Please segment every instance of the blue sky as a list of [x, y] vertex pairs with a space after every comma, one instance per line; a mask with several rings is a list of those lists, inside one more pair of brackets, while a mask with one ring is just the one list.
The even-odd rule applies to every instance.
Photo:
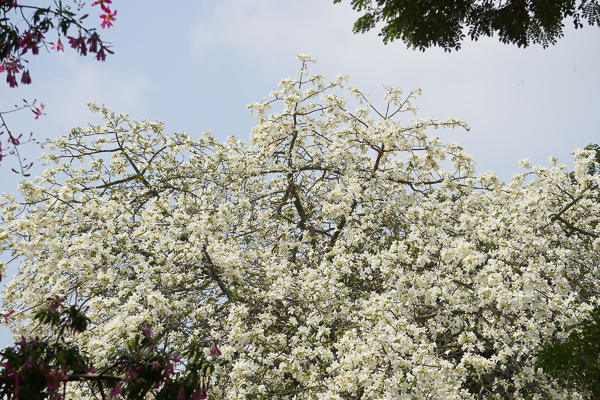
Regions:
[[[353, 23], [359, 15], [352, 10], [348, 0], [334, 6], [333, 0], [179, 0], [176, 7], [167, 7], [164, 2], [113, 0], [113, 8], [118, 10], [116, 26], [101, 31], [105, 40], [113, 43], [115, 53], [103, 63], [76, 54], [74, 50], [65, 47], [65, 53], [42, 54], [29, 59], [33, 85], [16, 89], [0, 83], [0, 112], [23, 99], [44, 101], [46, 115], [37, 120], [28, 112], [10, 114], [7, 120], [14, 132], [33, 132], [36, 139], [41, 140], [68, 133], [71, 128], [99, 122], [86, 108], [85, 102], [98, 101], [115, 111], [129, 113], [132, 118], [145, 118], [165, 122], [167, 132], [185, 131], [195, 136], [209, 128], [221, 139], [232, 135], [246, 140], [254, 123], [245, 105], [268, 95], [281, 78], [295, 75], [299, 66], [295, 54], [309, 53], [319, 61], [311, 69], [332, 78], [339, 73], [349, 73], [351, 82], [381, 100], [385, 83], [409, 89], [418, 86], [424, 91], [417, 103], [420, 109], [418, 116], [444, 119], [452, 115], [468, 121], [471, 131], [447, 130], [431, 132], [446, 141], [458, 141], [478, 162], [478, 173], [493, 169], [506, 181], [518, 170], [518, 160], [529, 156], [534, 164], [547, 164], [548, 156], [555, 156], [570, 166], [571, 151], [593, 142], [600, 142], [599, 114], [600, 106], [600, 28], [587, 26], [575, 31], [570, 21], [566, 21], [565, 37], [548, 50], [537, 47], [522, 49], [501, 44], [494, 38], [464, 43], [462, 51], [448, 53], [436, 48], [421, 52], [410, 50], [400, 41], [384, 45], [375, 31], [357, 35], [351, 32]], [[8, 158], [0, 168], [0, 192], [14, 192], [21, 177], [9, 171], [15, 160]], [[35, 144], [29, 144], [21, 148], [28, 159], [34, 160], [41, 152]], [[9, 335], [4, 330], [0, 334], [0, 346], [8, 345]], [[33, 169], [33, 174], [42, 172], [38, 163]], [[95, 12], [89, 19], [99, 18]]]

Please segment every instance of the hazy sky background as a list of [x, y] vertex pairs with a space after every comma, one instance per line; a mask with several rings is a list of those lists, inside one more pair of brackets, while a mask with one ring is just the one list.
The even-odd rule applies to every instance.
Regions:
[[[494, 37], [464, 43], [461, 51], [448, 53], [435, 47], [424, 52], [410, 50], [400, 41], [384, 45], [376, 30], [365, 34], [352, 34], [352, 25], [359, 15], [351, 9], [349, 0], [334, 5], [332, 0], [179, 0], [176, 7], [168, 7], [162, 2], [113, 0], [113, 8], [118, 10], [115, 26], [100, 32], [105, 40], [113, 43], [115, 53], [103, 63], [79, 55], [65, 45], [65, 52], [29, 57], [32, 85], [13, 89], [0, 82], [0, 111], [5, 111], [23, 99], [44, 101], [46, 115], [37, 120], [27, 111], [7, 115], [7, 121], [14, 132], [34, 132], [34, 138], [40, 140], [68, 133], [71, 128], [99, 122], [98, 117], [87, 111], [86, 102], [97, 101], [116, 111], [128, 113], [134, 119], [146, 118], [166, 122], [166, 132], [186, 131], [194, 136], [209, 128], [221, 139], [232, 135], [247, 140], [254, 122], [245, 105], [261, 99], [274, 89], [281, 78], [295, 76], [299, 66], [295, 55], [308, 52], [319, 61], [310, 70], [332, 78], [339, 73], [350, 74], [350, 85], [358, 85], [377, 101], [381, 99], [385, 83], [409, 89], [420, 86], [424, 93], [415, 103], [421, 108], [417, 116], [444, 119], [451, 116], [466, 120], [472, 130], [441, 130], [429, 132], [445, 141], [458, 141], [478, 162], [478, 173], [493, 169], [506, 181], [518, 170], [518, 160], [529, 156], [534, 164], [547, 164], [548, 156], [556, 156], [564, 163], [572, 165], [570, 152], [591, 142], [600, 143], [599, 117], [600, 113], [600, 28], [587, 26], [574, 31], [571, 21], [566, 21], [565, 37], [548, 49], [533, 47], [524, 49], [502, 44]], [[9, 171], [16, 159], [8, 157], [0, 166], [0, 192], [15, 192], [21, 177]], [[33, 160], [42, 153], [35, 144], [20, 147], [26, 158]], [[91, 14], [88, 24], [99, 24], [98, 10], [87, 7]], [[8, 331], [0, 331], [0, 347], [10, 344]], [[39, 163], [32, 168], [33, 174], [42, 172]]]

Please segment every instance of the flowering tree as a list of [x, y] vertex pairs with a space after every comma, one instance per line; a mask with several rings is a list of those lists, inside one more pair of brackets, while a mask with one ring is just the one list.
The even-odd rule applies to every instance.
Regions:
[[[568, 336], [567, 327], [585, 318], [598, 303], [600, 228], [599, 176], [589, 172], [595, 166], [594, 151], [576, 150], [573, 175], [554, 159], [552, 168], [531, 168], [526, 160], [511, 182], [502, 184], [492, 172], [475, 176], [474, 163], [459, 145], [426, 135], [430, 128], [467, 128], [461, 120], [416, 119], [402, 123], [406, 115], [417, 110], [413, 102], [419, 89], [406, 94], [389, 86], [382, 111], [359, 88], [347, 86], [345, 75], [329, 81], [308, 71], [309, 56], [300, 56], [302, 66], [297, 77], [284, 79], [268, 98], [250, 106], [258, 121], [247, 144], [232, 137], [222, 144], [207, 131], [196, 141], [184, 132], [166, 136], [162, 123], [133, 120], [94, 104], [89, 107], [103, 116], [107, 125], [78, 129], [48, 144], [46, 173], [20, 186], [26, 204], [20, 204], [10, 195], [3, 199], [0, 247], [20, 260], [18, 275], [5, 286], [4, 303], [11, 308], [11, 329], [26, 338], [55, 339], [56, 332], [36, 325], [34, 316], [56, 296], [85, 310], [90, 327], [69, 340], [88, 355], [96, 368], [105, 368], [114, 354], [150, 326], [156, 341], [171, 353], [184, 353], [193, 341], [206, 359], [217, 342], [222, 355], [209, 373], [213, 399], [385, 399], [564, 398], [586, 394], [555, 380], [536, 364], [539, 345]], [[65, 392], [73, 398], [89, 398], [90, 389], [68, 381]]]
[[[83, 56], [94, 53], [97, 60], [105, 61], [107, 54], [114, 54], [109, 45], [105, 43], [94, 28], [86, 28], [83, 24], [88, 15], [77, 15], [84, 8], [85, 2], [74, 0], [74, 7], [54, 1], [54, 5], [45, 7], [36, 5], [24, 4], [19, 0], [0, 0], [0, 74], [6, 74], [6, 82], [12, 89], [20, 84], [28, 84], [32, 82], [30, 71], [24, 67], [29, 61], [23, 57], [27, 54], [38, 55], [40, 49], [45, 47], [57, 52], [65, 50], [61, 39], [67, 40], [69, 45]], [[15, 153], [19, 159], [20, 171], [12, 170], [25, 175], [25, 171], [32, 166], [20, 158], [18, 147], [22, 142], [21, 135], [11, 132], [5, 119], [6, 114], [23, 109], [29, 109], [36, 115], [36, 119], [42, 114], [44, 103], [38, 104], [25, 102], [23, 106], [4, 111], [0, 110], [0, 136], [6, 131], [8, 135], [4, 147], [0, 144], [0, 163], [6, 154]], [[110, 9], [111, 0], [97, 0], [90, 5], [99, 6], [103, 14], [100, 15], [102, 28], [110, 27], [116, 18], [117, 12]], [[54, 33], [56, 38], [47, 39], [49, 32]]]

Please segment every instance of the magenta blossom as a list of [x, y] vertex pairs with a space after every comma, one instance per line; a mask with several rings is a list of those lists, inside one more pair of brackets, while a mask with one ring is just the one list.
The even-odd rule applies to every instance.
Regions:
[[29, 70], [25, 70], [22, 75], [21, 82], [23, 84], [31, 84], [31, 79], [30, 75]]
[[8, 74], [6, 79], [11, 88], [17, 87], [18, 85], [16, 77], [20, 70], [24, 68], [21, 64], [19, 59], [11, 59], [10, 61], [4, 60], [0, 66], [0, 72], [5, 72]]
[[[38, 117], [44, 114], [42, 112], [45, 107], [45, 103], [41, 103], [39, 108], [37, 108], [33, 111], [36, 116], [35, 119], [38, 119]], [[50, 311], [54, 311], [55, 308], [65, 299], [60, 300], [60, 302], [58, 302], [59, 299], [57, 295], [56, 300], [48, 297], [47, 301], [54, 301], [54, 304], [50, 306], [49, 312]]]
[[101, 46], [101, 47], [97, 54], [96, 59], [96, 60], [101, 61], [105, 61], [106, 57], [105, 50], [110, 54], [114, 54], [114, 52], [103, 46]]
[[61, 42], [60, 38], [59, 37], [58, 41], [53, 44], [51, 48], [52, 49], [54, 50], [55, 49], [58, 51], [63, 51], [64, 53], [64, 47]]
[[102, 47], [100, 37], [95, 31], [89, 38], [87, 41], [87, 45], [89, 46], [89, 51], [92, 53], [97, 53], [98, 51], [98, 46]]
[[107, 4], [112, 4], [112, 1], [110, 0], [98, 0], [90, 4], [93, 6], [100, 5], [103, 10], [106, 8], [108, 7], [104, 5]]
[[120, 382], [117, 382], [117, 383], [113, 389], [109, 392], [109, 396], [114, 397], [115, 397], [122, 394], [122, 391], [120, 387]]
[[[49, 307], [48, 311], [51, 312], [57, 309], [61, 304], [64, 300], [58, 296], [54, 296], [56, 297], [50, 297], [45, 300], [52, 303]], [[41, 111], [45, 107], [43, 103], [41, 103], [41, 110], [40, 109], [36, 109], [36, 110], [40, 110], [38, 115], [37, 111], [36, 113], [38, 116], [36, 119], [41, 115]]]
[[214, 357], [217, 356], [221, 356], [222, 353], [221, 352], [218, 348], [216, 344], [214, 344], [210, 352], [210, 356]]
[[175, 371], [172, 363], [170, 362], [176, 362], [177, 364], [181, 360], [175, 357], [169, 357], [167, 364], [166, 364], [161, 372], [161, 375], [168, 379], [173, 375], [175, 374]]
[[26, 368], [36, 370], [35, 362], [34, 362], [32, 357], [30, 357], [25, 364], [23, 364], [22, 368]]
[[107, 27], [109, 27], [113, 26], [112, 21], [116, 20], [117, 11], [112, 12], [108, 7], [104, 8], [103, 9], [105, 13], [106, 14], [99, 15], [102, 19], [101, 25], [103, 29]]
[[151, 362], [147, 365], [151, 366], [151, 370], [156, 371], [160, 371], [161, 367], [161, 365], [157, 362]]
[[146, 325], [144, 329], [143, 328], [143, 332], [147, 337], [151, 337], [152, 334], [150, 325]]
[[21, 133], [18, 137], [15, 137], [11, 135], [9, 141], [11, 143], [15, 146], [21, 145], [20, 144], [20, 139], [22, 135]]
[[27, 340], [22, 334], [21, 339], [21, 341], [15, 343], [23, 348], [27, 348], [31, 345], [33, 345], [38, 341], [34, 340], [31, 340], [27, 341]]
[[35, 27], [24, 32], [23, 36], [21, 37], [19, 45], [22, 50], [21, 55], [25, 54], [30, 48], [33, 54], [35, 55], [39, 54], [39, 44], [43, 41], [44, 37], [42, 32], [39, 28]]
[[81, 54], [79, 55], [86, 56], [87, 54], [87, 48], [85, 40], [85, 38], [81, 36], [78, 38], [68, 36], [70, 46], [75, 49]]
[[60, 387], [60, 383], [67, 380], [68, 376], [65, 374], [66, 370], [66, 366], [62, 365], [61, 367], [55, 366], [51, 367], [51, 372], [46, 374], [46, 383], [45, 387], [51, 391], [56, 390]]
[[1, 315], [5, 318], [5, 323], [7, 323], [8, 324], [10, 320], [9, 319], [11, 315], [15, 313], [15, 310], [12, 308], [11, 308], [4, 314]]
[[152, 339], [152, 335], [151, 328], [148, 324], [142, 331], [147, 341], [146, 346], [149, 347], [153, 346], [154, 344], [154, 340]]
[[7, 82], [11, 88], [17, 87], [18, 85], [15, 75], [12, 71], [9, 71], [7, 74]]
[[207, 399], [207, 393], [206, 389], [202, 388], [195, 391], [194, 394], [193, 400], [203, 400]]

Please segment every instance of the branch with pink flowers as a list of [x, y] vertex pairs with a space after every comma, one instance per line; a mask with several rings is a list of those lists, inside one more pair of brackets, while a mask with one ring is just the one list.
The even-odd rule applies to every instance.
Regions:
[[[28, 62], [23, 56], [30, 50], [33, 55], [39, 54], [40, 48], [51, 46], [51, 50], [64, 51], [64, 46], [60, 37], [67, 38], [70, 46], [76, 50], [83, 56], [94, 52], [97, 60], [102, 61], [106, 60], [106, 54], [114, 54], [109, 45], [103, 42], [95, 28], [88, 28], [82, 24], [89, 14], [80, 16], [76, 13], [84, 8], [85, 2], [76, 3], [77, 12], [69, 6], [65, 6], [60, 2], [54, 2], [55, 7], [44, 7], [22, 4], [16, 0], [0, 0], [0, 73], [6, 73], [6, 80], [10, 87], [18, 87], [17, 75], [21, 74], [20, 83], [25, 84], [31, 84], [29, 69], [25, 69], [24, 64]], [[99, 5], [102, 12], [100, 26], [104, 28], [110, 28], [116, 19], [117, 11], [110, 9], [111, 0], [97, 0], [91, 6]], [[46, 37], [50, 31], [56, 31], [58, 37], [56, 41], [50, 43]], [[18, 29], [21, 25], [27, 26], [23, 32]], [[73, 29], [78, 32], [74, 35], [70, 35]]]
[[[149, 324], [142, 328], [125, 347], [105, 361], [106, 367], [98, 368], [94, 366], [89, 356], [69, 339], [69, 335], [75, 335], [86, 330], [90, 321], [80, 307], [74, 305], [66, 306], [64, 298], [52, 297], [46, 300], [46, 305], [34, 317], [41, 324], [47, 325], [52, 336], [44, 338], [36, 337], [28, 339], [23, 337], [12, 346], [0, 351], [0, 399], [29, 399], [66, 400], [72, 385], [83, 385], [96, 396], [100, 396], [103, 400], [112, 397], [141, 400], [152, 394], [154, 399], [205, 400], [212, 387], [211, 377], [215, 370], [215, 364], [222, 362], [219, 358], [222, 354], [215, 343], [209, 351], [205, 344], [192, 342], [184, 354], [185, 361], [171, 355], [169, 347], [161, 344], [153, 334]], [[16, 312], [11, 309], [1, 315], [7, 324]]]
[[[70, 6], [54, 1], [54, 6], [41, 6], [24, 4], [19, 0], [0, 0], [0, 74], [6, 74], [6, 82], [11, 88], [32, 83], [30, 70], [24, 66], [29, 62], [24, 56], [28, 54], [38, 55], [42, 47], [56, 52], [65, 51], [61, 38], [68, 40], [68, 45], [82, 55], [94, 54], [97, 61], [105, 61], [108, 54], [114, 54], [109, 44], [104, 42], [95, 28], [88, 28], [83, 24], [89, 14], [78, 15], [86, 4], [79, 0], [75, 1], [76, 11]], [[26, 172], [32, 165], [21, 159], [18, 146], [25, 142], [21, 141], [22, 134], [14, 135], [9, 128], [4, 115], [29, 107], [36, 115], [36, 120], [42, 113], [45, 104], [36, 105], [25, 102], [24, 106], [0, 113], [0, 135], [5, 132], [9, 135], [5, 143], [0, 142], [0, 163], [6, 155], [17, 155], [19, 167], [12, 171], [27, 176]], [[112, 27], [118, 12], [110, 8], [112, 0], [96, 0], [90, 6], [99, 6], [101, 12], [99, 16], [101, 20], [100, 25], [103, 29]], [[56, 32], [57, 38], [53, 43], [46, 38], [52, 30]]]

